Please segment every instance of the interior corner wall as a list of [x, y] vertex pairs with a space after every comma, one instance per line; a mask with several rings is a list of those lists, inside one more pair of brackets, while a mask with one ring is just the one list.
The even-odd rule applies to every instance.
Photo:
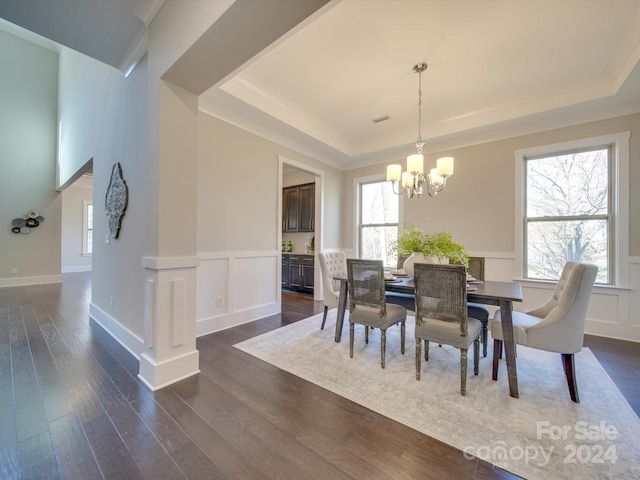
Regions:
[[202, 335], [279, 312], [280, 293], [279, 274], [281, 220], [278, 216], [279, 188], [279, 156], [288, 158], [313, 170], [322, 172], [325, 190], [330, 192], [330, 208], [323, 208], [322, 218], [327, 244], [334, 248], [341, 246], [339, 198], [333, 198], [342, 188], [342, 172], [329, 166], [204, 113], [199, 112], [198, 187], [198, 253], [199, 257], [197, 303], [197, 333]]
[[[92, 260], [92, 296], [90, 308], [91, 317], [106, 328], [115, 338], [136, 355], [142, 351], [142, 337], [144, 329], [144, 270], [141, 265], [144, 249], [147, 206], [145, 202], [146, 176], [147, 63], [145, 56], [128, 78], [118, 70], [74, 51], [65, 49], [61, 55], [60, 70], [60, 122], [62, 126], [62, 141], [59, 158], [66, 178], [70, 178], [88, 159], [93, 158], [94, 237]], [[113, 238], [109, 232], [104, 200], [110, 182], [112, 169], [116, 162], [120, 163], [123, 177], [128, 189], [128, 201], [118, 238]]]
[[[61, 282], [61, 247], [60, 240], [61, 200], [55, 189], [58, 57], [57, 53], [0, 30], [0, 64], [2, 68], [0, 79], [0, 243], [0, 286], [54, 282]], [[28, 234], [16, 234], [11, 231], [13, 219], [25, 215], [34, 209], [46, 219], [36, 228], [30, 229]]]

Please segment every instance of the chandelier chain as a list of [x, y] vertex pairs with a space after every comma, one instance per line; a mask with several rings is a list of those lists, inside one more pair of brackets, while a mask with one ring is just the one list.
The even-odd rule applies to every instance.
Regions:
[[419, 63], [414, 66], [413, 71], [419, 74], [418, 103], [418, 135], [417, 140], [415, 144], [418, 153], [421, 153], [425, 143], [421, 135], [422, 113], [422, 82], [421, 80], [422, 72], [427, 69], [427, 63]]

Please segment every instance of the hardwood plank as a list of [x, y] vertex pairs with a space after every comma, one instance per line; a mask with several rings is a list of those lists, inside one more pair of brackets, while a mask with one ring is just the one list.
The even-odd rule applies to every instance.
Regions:
[[[4, 479], [33, 478], [62, 478], [69, 479], [120, 478], [172, 479], [177, 478], [296, 478], [439, 479], [443, 478], [510, 479], [517, 477], [477, 459], [466, 460], [462, 452], [233, 348], [233, 344], [323, 311], [321, 304], [309, 296], [284, 292], [282, 313], [196, 339], [202, 373], [159, 391], [151, 393], [137, 378], [139, 361], [89, 318], [90, 274], [65, 274], [65, 283], [0, 289], [0, 477]], [[590, 347], [636, 412], [640, 412], [640, 349], [636, 343], [586, 336], [585, 345]]]
[[219, 470], [218, 477], [223, 478], [267, 478], [255, 464], [252, 459], [243, 453], [242, 449], [238, 450], [231, 444], [210, 424], [193, 410], [189, 408], [185, 408], [185, 404], [169, 388], [164, 391], [158, 392], [157, 397], [162, 406], [175, 418], [179, 419], [180, 423], [196, 444], [201, 445], [203, 452]]
[[60, 471], [63, 478], [78, 479], [87, 479], [102, 478], [102, 474], [85, 434], [82, 426], [75, 414], [70, 414], [53, 420], [50, 424], [51, 440], [58, 459]]
[[53, 480], [61, 478], [56, 456], [48, 428], [45, 433], [30, 438], [18, 444], [18, 454], [22, 478], [44, 478]]
[[0, 478], [5, 479], [16, 479], [20, 477], [20, 469], [16, 436], [15, 417], [13, 398], [13, 390], [10, 385], [9, 387], [0, 388], [0, 418]]

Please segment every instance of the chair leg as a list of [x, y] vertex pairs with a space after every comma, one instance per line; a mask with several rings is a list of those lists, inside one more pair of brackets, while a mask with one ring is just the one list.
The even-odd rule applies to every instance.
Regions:
[[474, 375], [478, 376], [479, 372], [479, 366], [480, 344], [480, 335], [474, 342]]
[[325, 305], [324, 308], [324, 313], [322, 322], [321, 326], [321, 330], [324, 329], [324, 328], [326, 321], [328, 310], [328, 306]]
[[482, 328], [481, 332], [483, 348], [483, 357], [487, 357], [487, 353], [488, 331], [488, 321], [484, 321], [483, 323], [482, 321]]
[[421, 355], [422, 357], [421, 349], [422, 341], [420, 338], [416, 338], [416, 354], [415, 352], [416, 360], [416, 380], [420, 380], [421, 364]]
[[365, 344], [369, 345], [368, 344], [369, 340], [369, 327], [365, 325]]
[[405, 336], [406, 328], [404, 320], [401, 324], [401, 353], [404, 354], [405, 352]]
[[386, 344], [386, 329], [381, 329], [381, 366], [384, 370], [385, 366]]
[[576, 380], [575, 371], [574, 354], [561, 354], [564, 368], [572, 401], [579, 404], [579, 397]]
[[466, 397], [466, 391], [467, 369], [467, 349], [460, 349], [460, 357], [461, 389], [461, 395]]
[[502, 341], [500, 340], [494, 339], [493, 354], [493, 359], [492, 378], [495, 382], [498, 377], [498, 365], [501, 349], [502, 351]]
[[424, 355], [425, 361], [428, 361], [429, 359], [429, 341], [427, 340], [425, 340], [425, 351]]
[[350, 323], [350, 357], [353, 358], [354, 342], [354, 334], [355, 328], [354, 323]]

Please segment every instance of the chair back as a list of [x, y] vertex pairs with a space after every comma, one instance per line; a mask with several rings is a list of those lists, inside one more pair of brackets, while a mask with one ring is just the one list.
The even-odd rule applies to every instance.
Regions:
[[[573, 304], [573, 300], [569, 301], [569, 297], [575, 299], [577, 293], [576, 288], [581, 282], [583, 276], [589, 272], [589, 277], [594, 276], [588, 293], [590, 297], [591, 290], [595, 281], [595, 277], [597, 273], [597, 266], [590, 264], [572, 261], [568, 261], [565, 265], [551, 297], [544, 304], [526, 313], [542, 318], [546, 317], [553, 309], [557, 307], [562, 297], [565, 296], [564, 303], [565, 310], [569, 302]], [[565, 289], [571, 283], [569, 291], [565, 293]], [[574, 273], [573, 271], [577, 266], [581, 267]]]
[[323, 294], [325, 305], [334, 306], [337, 304], [337, 293], [340, 287], [340, 282], [333, 278], [347, 275], [346, 268], [346, 258], [344, 252], [323, 252], [318, 254], [318, 258], [322, 276], [322, 280]]
[[551, 298], [544, 305], [526, 313], [543, 318], [542, 322], [527, 331], [527, 344], [552, 351], [558, 351], [562, 353], [573, 353], [578, 351], [582, 348], [587, 309], [597, 273], [598, 267], [592, 264], [569, 261], [565, 266]]
[[428, 264], [416, 263], [414, 267], [414, 275], [416, 303], [416, 326], [430, 319], [438, 320], [460, 324], [460, 336], [467, 336], [467, 302], [466, 279], [466, 267], [462, 265], [454, 265]]
[[350, 312], [353, 312], [359, 305], [366, 309], [378, 310], [381, 316], [386, 316], [386, 311], [385, 290], [383, 262], [378, 260], [347, 259], [348, 283], [349, 287], [350, 307]]
[[485, 280], [485, 257], [469, 257], [468, 274], [478, 280]]

